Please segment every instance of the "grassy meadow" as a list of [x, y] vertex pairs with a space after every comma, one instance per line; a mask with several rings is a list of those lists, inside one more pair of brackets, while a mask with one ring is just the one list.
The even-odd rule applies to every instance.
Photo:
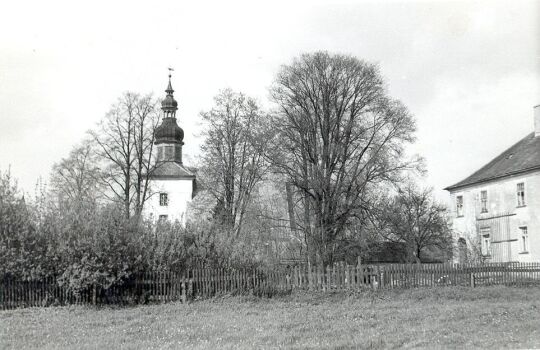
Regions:
[[279, 349], [283, 349], [446, 348], [540, 348], [540, 288], [487, 287], [474, 289], [455, 287], [446, 288], [354, 293], [299, 293], [271, 299], [260, 299], [252, 297], [222, 297], [185, 304], [176, 303], [120, 308], [105, 307], [101, 308], [79, 306], [23, 309], [0, 312], [0, 349]]

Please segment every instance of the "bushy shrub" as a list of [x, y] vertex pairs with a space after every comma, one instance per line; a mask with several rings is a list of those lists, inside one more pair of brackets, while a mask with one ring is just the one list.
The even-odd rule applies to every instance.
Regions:
[[62, 232], [60, 235], [68, 239], [58, 245], [62, 259], [62, 268], [59, 281], [68, 286], [72, 291], [78, 292], [90, 289], [93, 285], [105, 290], [122, 284], [144, 269], [142, 237], [138, 233], [137, 227], [128, 221], [123, 219], [120, 208], [114, 206], [97, 209], [87, 217], [88, 221], [76, 227], [72, 226], [70, 232]]
[[12, 177], [9, 171], [5, 172], [0, 172], [0, 275], [15, 277], [23, 279], [27, 279], [35, 277], [40, 277], [47, 274], [48, 265], [54, 262], [54, 257], [50, 254], [48, 241], [37, 229], [33, 222], [31, 213], [25, 201], [24, 196], [19, 190], [16, 182]]
[[104, 295], [113, 288], [130, 285], [142, 271], [171, 271], [182, 272], [190, 268], [255, 268], [258, 264], [253, 251], [253, 245], [240, 237], [226, 234], [222, 227], [207, 219], [191, 222], [186, 227], [176, 222], [154, 223], [140, 219], [125, 219], [122, 206], [91, 201], [60, 198], [42, 187], [32, 201], [25, 201], [9, 172], [0, 174], [0, 276], [9, 276], [21, 279], [31, 279], [52, 276], [57, 277], [58, 283], [76, 294], [89, 293], [94, 288]]
[[145, 262], [149, 268], [160, 270], [170, 268], [177, 271], [189, 268], [203, 267], [208, 268], [254, 268], [260, 264], [256, 259], [251, 246], [242, 238], [227, 234], [227, 230], [220, 225], [210, 220], [190, 221], [184, 226], [177, 222], [173, 223], [167, 222], [153, 226], [148, 223], [144, 226], [145, 246]]

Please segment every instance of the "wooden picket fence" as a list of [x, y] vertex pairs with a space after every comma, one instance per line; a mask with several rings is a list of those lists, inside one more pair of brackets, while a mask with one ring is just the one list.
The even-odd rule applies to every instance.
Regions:
[[128, 304], [179, 301], [204, 298], [227, 294], [252, 294], [262, 296], [270, 296], [283, 291], [302, 290], [327, 291], [342, 290], [383, 289], [448, 286], [515, 285], [540, 284], [540, 263], [455, 264], [383, 264], [377, 265], [360, 263], [354, 266], [342, 264], [324, 267], [297, 267], [272, 269], [246, 269], [242, 270], [197, 268], [181, 272], [149, 272], [138, 275], [122, 284], [104, 289], [93, 286], [81, 291], [74, 291], [54, 277], [36, 280], [16, 280], [8, 278], [0, 279], [0, 309], [57, 305], [86, 304]]

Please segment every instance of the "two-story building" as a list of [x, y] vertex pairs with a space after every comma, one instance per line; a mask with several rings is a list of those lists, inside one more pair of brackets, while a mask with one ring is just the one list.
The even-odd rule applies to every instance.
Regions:
[[491, 262], [517, 262], [540, 261], [540, 104], [534, 108], [534, 121], [535, 131], [528, 135], [467, 178], [445, 189], [450, 192], [453, 209], [453, 227], [458, 251], [454, 256], [454, 262], [464, 262], [471, 258], [469, 254], [476, 254]]

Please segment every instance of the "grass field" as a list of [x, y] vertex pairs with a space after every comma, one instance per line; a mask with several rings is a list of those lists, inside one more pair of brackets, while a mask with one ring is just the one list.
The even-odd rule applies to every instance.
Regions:
[[419, 348], [540, 348], [540, 288], [517, 288], [497, 287], [472, 289], [456, 287], [448, 288], [356, 293], [316, 294], [299, 293], [273, 299], [256, 299], [252, 297], [226, 297], [183, 304], [178, 303], [122, 308], [65, 307], [24, 309], [0, 312], [0, 349], [233, 349], [290, 348], [294, 349]]

